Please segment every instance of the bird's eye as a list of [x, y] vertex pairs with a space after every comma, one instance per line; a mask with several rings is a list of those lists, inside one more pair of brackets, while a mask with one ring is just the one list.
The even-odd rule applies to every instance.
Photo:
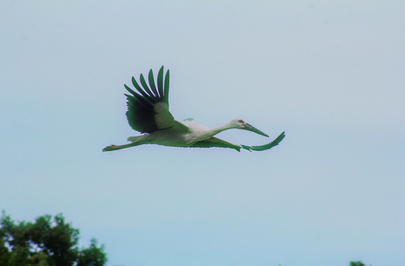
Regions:
[[244, 121], [242, 120], [238, 120], [238, 122], [244, 124]]

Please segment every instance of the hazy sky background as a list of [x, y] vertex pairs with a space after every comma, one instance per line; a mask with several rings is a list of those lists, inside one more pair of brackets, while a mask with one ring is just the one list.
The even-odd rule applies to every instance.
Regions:
[[[350, 260], [362, 260], [365, 264], [399, 266], [405, 264], [405, 87], [405, 1], [363, 1], [2, 1], [0, 12], [0, 208], [16, 220], [32, 220], [41, 215], [63, 213], [67, 221], [80, 230], [80, 246], [88, 246], [92, 237], [105, 244], [109, 265], [284, 265], [348, 265]], [[170, 109], [177, 120], [192, 117], [199, 123], [214, 127], [240, 117], [268, 134], [270, 138], [236, 130], [221, 133], [220, 137], [247, 145], [261, 145], [269, 142], [285, 130], [286, 138], [273, 150], [261, 152], [239, 152], [229, 149], [185, 149], [147, 145], [109, 153], [100, 152], [105, 145], [126, 143], [126, 137], [139, 134], [129, 127], [125, 117], [126, 105], [124, 83], [129, 85], [132, 77], [153, 69], [156, 73], [163, 64], [171, 73]]]

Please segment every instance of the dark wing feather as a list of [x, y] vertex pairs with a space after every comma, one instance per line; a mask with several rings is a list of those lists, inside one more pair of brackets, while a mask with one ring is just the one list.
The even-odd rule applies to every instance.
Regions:
[[163, 67], [159, 70], [158, 74], [158, 78], [157, 79], [158, 83], [158, 87], [161, 88], [163, 88], [163, 74], [164, 70], [163, 72]]
[[[153, 94], [151, 92], [151, 91], [148, 86], [143, 75], [141, 73], [140, 77], [140, 81], [143, 87], [145, 92], [146, 92], [150, 95], [156, 96], [160, 96], [159, 95], [156, 90], [156, 88], [152, 88]], [[152, 75], [153, 77], [153, 72]]]
[[143, 89], [142, 88], [136, 81], [134, 77], [132, 77], [132, 82], [135, 88], [137, 89], [138, 93], [140, 93], [145, 97], [149, 99], [155, 96], [148, 87], [149, 86], [145, 85], [144, 86], [145, 82], [143, 78], [142, 73], [140, 78]]
[[169, 87], [169, 81], [170, 79], [169, 70], [168, 70], [165, 76], [164, 88], [164, 92], [162, 91], [163, 89], [162, 85], [160, 88], [159, 86], [159, 89], [160, 93], [164, 95], [164, 100], [168, 106]]
[[[140, 80], [142, 87], [138, 84], [134, 77], [132, 78], [132, 82], [136, 90], [136, 92], [125, 85], [125, 87], [130, 94], [125, 94], [127, 98], [128, 111], [126, 113], [127, 118], [130, 125], [133, 129], [142, 133], [150, 133], [162, 129], [158, 123], [162, 121], [157, 121], [156, 115], [159, 114], [167, 120], [159, 124], [178, 126], [174, 119], [168, 110], [168, 100], [169, 72], [168, 70], [164, 81], [163, 78], [163, 65], [159, 71], [157, 83], [158, 87], [157, 89], [154, 82], [152, 69], [150, 71], [148, 76], [149, 86], [141, 73]], [[162, 103], [163, 105], [156, 108], [157, 103]]]
[[257, 146], [251, 146], [241, 145], [242, 147], [243, 148], [250, 151], [262, 151], [270, 149], [277, 145], [283, 140], [285, 136], [285, 132], [282, 132], [274, 141], [265, 145]]
[[[154, 92], [158, 91], [156, 89], [156, 88], [154, 80], [154, 78], [152, 70], [151, 69], [148, 75], [148, 80], [151, 87]], [[163, 93], [160, 94], [163, 95]], [[157, 94], [156, 92], [155, 94]]]
[[275, 146], [276, 146], [283, 140], [285, 136], [285, 132], [282, 132], [274, 141], [265, 145], [258, 146], [254, 146], [240, 145], [227, 141], [217, 137], [212, 137], [206, 140], [202, 141], [200, 141], [190, 146], [190, 147], [195, 148], [209, 148], [214, 147], [227, 148], [231, 148], [236, 150], [240, 152], [241, 148], [251, 151], [262, 151], [270, 149]]
[[227, 141], [215, 136], [212, 137], [203, 141], [196, 142], [196, 143], [188, 147], [195, 148], [210, 148], [214, 147], [225, 148], [230, 148], [234, 149], [238, 151], [242, 148], [242, 146], [231, 142]]

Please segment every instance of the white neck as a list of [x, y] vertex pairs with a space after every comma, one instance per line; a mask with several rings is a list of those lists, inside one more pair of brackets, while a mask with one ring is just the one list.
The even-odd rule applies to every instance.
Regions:
[[214, 134], [215, 135], [225, 130], [231, 129], [236, 127], [232, 124], [232, 120], [231, 122], [229, 122], [223, 125], [218, 127], [212, 128], [212, 131]]

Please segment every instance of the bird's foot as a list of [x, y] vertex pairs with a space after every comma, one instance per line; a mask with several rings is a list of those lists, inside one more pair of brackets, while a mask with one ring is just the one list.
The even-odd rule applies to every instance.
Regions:
[[118, 147], [118, 146], [113, 144], [111, 145], [106, 147], [102, 150], [103, 152], [108, 151], [112, 151], [117, 149]]

